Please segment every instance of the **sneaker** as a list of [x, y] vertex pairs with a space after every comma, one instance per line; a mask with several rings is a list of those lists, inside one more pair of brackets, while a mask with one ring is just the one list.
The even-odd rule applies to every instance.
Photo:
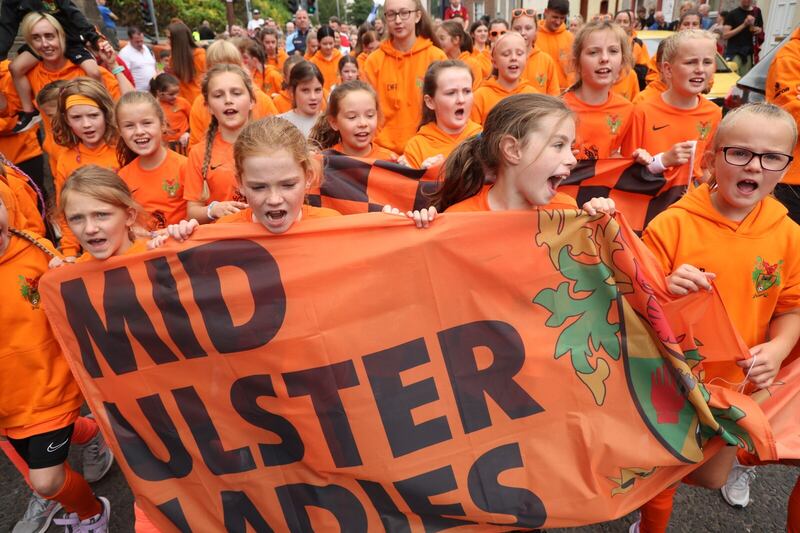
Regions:
[[33, 492], [28, 503], [27, 509], [22, 519], [17, 522], [13, 528], [12, 533], [42, 533], [47, 530], [56, 514], [62, 508], [61, 504], [55, 501], [45, 499]]
[[29, 113], [22, 111], [18, 112], [18, 121], [12, 131], [13, 134], [21, 133], [29, 130], [41, 122], [41, 117], [38, 111], [35, 110]]
[[76, 513], [69, 513], [65, 512], [61, 517], [53, 520], [53, 523], [58, 526], [63, 526], [65, 533], [79, 533], [81, 529], [79, 529], [81, 521]]
[[103, 508], [101, 513], [80, 522], [76, 531], [80, 533], [107, 533], [109, 524], [110, 512], [110, 501], [104, 497], [99, 497], [98, 499], [101, 503]]
[[[87, 482], [92, 483], [98, 481], [108, 472], [114, 461], [114, 456], [99, 429], [97, 434], [83, 446], [81, 451], [83, 467], [83, 476]], [[92, 414], [87, 417], [91, 418]]]
[[726, 483], [720, 490], [725, 501], [730, 505], [734, 507], [746, 507], [750, 500], [750, 485], [756, 474], [755, 467], [749, 467], [740, 465], [737, 460], [730, 472]]

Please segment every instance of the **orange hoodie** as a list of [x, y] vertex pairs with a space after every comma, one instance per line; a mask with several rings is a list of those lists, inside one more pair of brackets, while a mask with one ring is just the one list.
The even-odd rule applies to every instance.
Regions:
[[183, 168], [187, 162], [187, 158], [171, 150], [167, 150], [165, 160], [157, 167], [148, 171], [141, 167], [139, 157], [118, 171], [118, 175], [124, 180], [131, 190], [134, 199], [150, 217], [147, 223], [147, 229], [152, 230], [164, 228], [168, 225], [178, 223], [182, 220], [187, 218], [187, 203], [183, 196], [183, 184], [184, 172]]
[[693, 110], [679, 109], [668, 104], [660, 97], [643, 100], [634, 106], [631, 127], [622, 144], [622, 154], [631, 154], [636, 148], [643, 148], [653, 155], [669, 150], [675, 143], [693, 140], [697, 141], [695, 153], [693, 175], [697, 178], [702, 178], [701, 161], [706, 147], [712, 138], [721, 119], [721, 109], [702, 96], [698, 96], [698, 104]]
[[572, 48], [574, 37], [572, 33], [568, 31], [565, 24], [562, 24], [556, 31], [552, 32], [548, 30], [543, 20], [538, 21], [538, 28], [536, 40], [536, 46], [551, 57], [555, 62], [558, 67], [558, 78], [560, 87], [565, 88], [571, 85], [573, 78], [573, 67], [571, 66]]
[[[489, 191], [493, 185], [484, 185], [476, 195], [455, 204], [446, 209], [445, 212], [473, 212], [492, 211], [488, 199]], [[557, 192], [549, 204], [543, 207], [552, 209], [561, 208], [578, 208], [574, 198], [564, 193]]]
[[0, 173], [0, 183], [7, 187], [14, 196], [15, 206], [15, 224], [16, 229], [32, 232], [38, 235], [43, 235], [46, 230], [43, 218], [39, 210], [39, 201], [36, 191], [29, 185], [29, 181], [21, 175], [11, 166], [4, 166], [5, 176]]
[[[33, 94], [37, 94], [44, 86], [51, 82], [58, 80], [69, 80], [80, 77], [85, 77], [86, 73], [81, 67], [69, 61], [68, 60], [61, 69], [54, 71], [47, 70], [41, 62], [37, 63], [26, 75], [32, 87]], [[104, 85], [108, 90], [114, 101], [118, 100], [121, 95], [119, 85], [115, 77], [111, 72], [104, 68], [99, 68]]]
[[[588, 104], [580, 100], [574, 92], [570, 91], [563, 96], [565, 104], [576, 113], [577, 119], [576, 139], [574, 147], [579, 153], [575, 156], [579, 159], [598, 159], [611, 157], [621, 149], [622, 140], [630, 127], [633, 105], [629, 101], [611, 91], [605, 103], [598, 105]], [[626, 156], [630, 154], [621, 154]]]
[[[765, 88], [767, 101], [780, 106], [792, 115], [797, 123], [800, 124], [800, 28], [796, 28], [789, 40], [776, 54], [768, 72]], [[793, 155], [794, 159], [783, 179], [783, 183], [794, 185], [800, 185], [800, 144], [795, 147]]]
[[556, 64], [550, 56], [534, 45], [528, 56], [526, 67], [523, 73], [524, 78], [541, 93], [556, 96], [560, 95], [561, 91], [561, 87], [559, 83], [558, 70]]
[[180, 90], [179, 95], [192, 103], [198, 95], [201, 95], [201, 83], [207, 69], [206, 64], [206, 54], [204, 48], [198, 47], [193, 50], [193, 61], [195, 69], [195, 75], [193, 79], [188, 82], [179, 80], [179, 86]]
[[[78, 410], [83, 402], [83, 398], [46, 318], [38, 291], [39, 279], [48, 271], [49, 255], [26, 239], [11, 235], [7, 250], [0, 257], [0, 290], [4, 296], [0, 311], [0, 319], [3, 325], [0, 329], [0, 391], [0, 429], [21, 428], [13, 433], [15, 438], [24, 438], [37, 433], [25, 434], [22, 427], [46, 422]], [[16, 228], [17, 222], [14, 210], [15, 200], [7, 187], [0, 185], [0, 196], [9, 209], [9, 225]], [[37, 241], [57, 255], [51, 243], [45, 239], [37, 237]]]
[[[774, 316], [800, 307], [800, 256], [793, 249], [800, 240], [800, 227], [787, 216], [787, 210], [772, 197], [765, 197], [742, 222], [734, 222], [724, 217], [713, 207], [708, 185], [704, 184], [691, 190], [680, 200], [653, 219], [644, 231], [643, 239], [669, 274], [685, 262], [715, 275], [714, 286], [719, 292], [729, 317], [746, 344], [751, 347], [766, 341], [769, 323]], [[731, 383], [742, 382], [745, 373], [729, 365], [715, 369], [713, 365], [707, 371], [707, 379], [719, 375]]]
[[328, 91], [338, 81], [338, 65], [342, 55], [338, 49], [334, 49], [331, 58], [325, 58], [319, 49], [311, 58], [310, 62], [315, 64], [320, 70], [323, 76], [324, 83], [323, 88]]
[[404, 154], [409, 165], [414, 168], [421, 168], [422, 162], [429, 158], [440, 154], [447, 158], [460, 142], [481, 132], [481, 125], [469, 120], [460, 134], [447, 134], [439, 128], [435, 121], [427, 123], [421, 127], [416, 135], [409, 140]]
[[491, 56], [488, 45], [482, 50], [473, 49], [472, 56], [474, 58], [478, 61], [481, 66], [483, 78], [487, 78], [490, 76], [493, 69], [493, 65]]
[[626, 75], [622, 76], [612, 88], [613, 92], [632, 102], [639, 93], [640, 92], [639, 87], [638, 79], [634, 70], [630, 69]]
[[293, 100], [291, 95], [287, 89], [283, 89], [278, 92], [272, 95], [273, 103], [278, 111], [278, 115], [292, 110], [293, 106]]
[[390, 40], [383, 41], [380, 47], [369, 55], [364, 67], [364, 78], [375, 89], [379, 99], [379, 105], [385, 120], [374, 141], [378, 144], [396, 153], [402, 153], [408, 140], [414, 135], [421, 118], [422, 95], [421, 90], [425, 73], [429, 65], [435, 61], [443, 61], [448, 58], [443, 51], [433, 45], [429, 39], [417, 37], [411, 50], [407, 52], [401, 52], [394, 48]]
[[[56, 204], [60, 205], [60, 193], [69, 176], [80, 167], [85, 165], [94, 164], [117, 172], [120, 167], [116, 155], [116, 149], [104, 142], [94, 149], [89, 149], [81, 143], [75, 147], [67, 149], [60, 155], [56, 168], [56, 173], [54, 177], [54, 187], [56, 195]], [[80, 248], [79, 242], [66, 223], [62, 216], [59, 224], [62, 234], [60, 245], [62, 252], [65, 256], [76, 256]]]
[[485, 79], [480, 62], [473, 57], [471, 53], [467, 52], [463, 52], [459, 55], [458, 59], [467, 65], [471, 72], [473, 79], [473, 90], [477, 89]]
[[266, 64], [275, 67], [278, 71], [282, 71], [284, 63], [288, 58], [287, 53], [282, 49], [278, 49], [276, 56], [266, 58]]
[[475, 90], [473, 106], [471, 113], [471, 120], [482, 125], [491, 110], [499, 101], [508, 96], [516, 94], [536, 93], [540, 92], [524, 78], [520, 78], [515, 88], [510, 91], [501, 86], [497, 79], [493, 77], [485, 81], [482, 86]]
[[21, 109], [21, 104], [16, 92], [9, 69], [10, 61], [4, 59], [0, 64], [0, 91], [6, 95], [7, 103], [6, 107], [0, 114], [0, 151], [9, 161], [20, 164], [43, 154], [37, 138], [37, 126], [25, 132], [18, 134], [10, 134], [17, 121], [16, 113]]

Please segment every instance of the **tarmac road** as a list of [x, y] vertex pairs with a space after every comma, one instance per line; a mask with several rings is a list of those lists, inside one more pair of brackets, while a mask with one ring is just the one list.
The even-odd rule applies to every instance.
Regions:
[[[750, 505], [744, 509], [733, 509], [726, 504], [718, 492], [683, 486], [679, 490], [676, 496], [676, 503], [669, 533], [729, 532], [746, 533], [774, 533], [785, 531], [786, 507], [788, 496], [800, 471], [793, 467], [768, 466], [761, 468], [752, 488]], [[104, 479], [92, 485], [97, 493], [110, 499], [112, 506], [111, 533], [133, 533], [132, 495], [119, 469], [115, 464]], [[17, 519], [24, 513], [29, 495], [28, 489], [6, 457], [0, 453], [0, 476], [6, 488], [0, 495], [0, 533], [10, 531]], [[627, 532], [629, 526], [635, 519], [635, 513], [615, 521], [581, 528], [551, 530], [551, 531], [588, 533]], [[78, 463], [79, 455], [73, 450], [73, 465]], [[48, 532], [54, 532], [60, 530], [52, 525]]]

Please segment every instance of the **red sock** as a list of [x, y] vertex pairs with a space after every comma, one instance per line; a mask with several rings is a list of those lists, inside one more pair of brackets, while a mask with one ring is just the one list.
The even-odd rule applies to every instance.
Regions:
[[8, 440], [0, 440], [0, 448], [5, 454], [19, 472], [22, 475], [29, 487], [31, 486], [28, 473], [29, 469], [27, 464], [21, 456], [17, 452]]
[[790, 495], [788, 503], [787, 530], [788, 533], [800, 533], [800, 477], [798, 477], [797, 481]]
[[103, 509], [101, 504], [84, 478], [69, 467], [68, 463], [64, 463], [65, 473], [65, 481], [61, 488], [54, 494], [47, 498], [59, 502], [67, 512], [73, 513], [77, 513], [80, 519], [84, 520], [100, 513]]
[[71, 439], [71, 443], [78, 445], [86, 444], [89, 441], [98, 433], [99, 427], [94, 419], [80, 416], [75, 420], [73, 434]]
[[673, 498], [679, 484], [666, 489], [660, 493], [648, 502], [640, 509], [641, 513], [640, 533], [665, 533], [670, 520], [673, 504]]

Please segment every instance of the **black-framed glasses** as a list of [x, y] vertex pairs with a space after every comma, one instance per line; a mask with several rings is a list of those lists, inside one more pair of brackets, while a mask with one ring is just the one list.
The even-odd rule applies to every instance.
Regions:
[[775, 152], [757, 153], [745, 148], [728, 146], [720, 149], [723, 153], [726, 162], [735, 166], [745, 166], [751, 162], [754, 157], [758, 157], [761, 168], [768, 171], [782, 171], [793, 161], [793, 157], [787, 154]]
[[402, 21], [408, 20], [412, 13], [420, 11], [416, 9], [412, 10], [402, 9], [398, 11], [388, 11], [384, 13], [385, 18], [389, 21], [394, 21], [398, 16]]
[[532, 18], [536, 18], [536, 13], [534, 9], [529, 8], [525, 9], [521, 8], [517, 8], [512, 10], [511, 15], [511, 19], [513, 20], [519, 17], [523, 16], [527, 16]]

